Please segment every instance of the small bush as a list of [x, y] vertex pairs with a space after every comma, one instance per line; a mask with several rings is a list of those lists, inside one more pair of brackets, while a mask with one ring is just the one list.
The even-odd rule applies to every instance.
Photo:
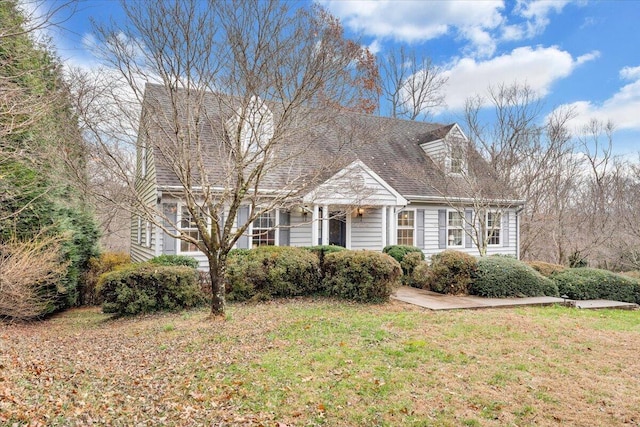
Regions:
[[401, 279], [403, 284], [407, 285], [412, 286], [413, 280], [413, 273], [416, 267], [422, 264], [427, 264], [424, 260], [424, 255], [421, 251], [420, 253], [414, 252], [410, 252], [405, 255], [400, 265], [403, 272]]
[[410, 277], [406, 280], [406, 276], [403, 276], [403, 281], [406, 285], [421, 289], [429, 289], [429, 283], [430, 267], [426, 261], [422, 261], [414, 268]]
[[525, 263], [544, 276], [549, 278], [556, 273], [558, 273], [567, 269], [567, 267], [562, 265], [550, 263], [539, 261], [529, 261]]
[[149, 263], [156, 265], [167, 266], [185, 266], [197, 269], [199, 265], [198, 261], [192, 257], [181, 255], [160, 255], [149, 260]]
[[325, 256], [330, 253], [340, 252], [346, 250], [346, 248], [340, 246], [334, 245], [318, 245], [316, 246], [312, 246], [304, 247], [304, 249], [309, 251], [313, 253], [318, 257], [320, 269], [321, 277], [323, 278], [325, 274], [324, 261]]
[[99, 280], [97, 287], [103, 300], [102, 308], [104, 313], [115, 313], [119, 315], [132, 315], [164, 310], [173, 310], [198, 306], [205, 301], [198, 284], [196, 271], [192, 268], [184, 266], [163, 266], [144, 263], [135, 264], [123, 269], [102, 275]]
[[571, 299], [579, 300], [594, 299], [605, 299], [626, 302], [638, 302], [636, 293], [640, 288], [638, 281], [627, 277], [604, 270], [589, 268], [577, 268], [566, 270], [557, 274], [553, 277], [558, 287], [560, 294], [565, 294]]
[[96, 290], [96, 286], [101, 275], [108, 272], [112, 271], [118, 267], [125, 265], [130, 264], [131, 260], [129, 254], [121, 252], [105, 252], [99, 256], [90, 258], [88, 263], [89, 265], [88, 271], [85, 273], [80, 291], [79, 299], [81, 305], [100, 305], [102, 302]]
[[427, 283], [427, 288], [435, 292], [448, 294], [461, 295], [468, 295], [473, 275], [476, 271], [478, 262], [475, 257], [459, 251], [447, 250], [431, 256], [431, 261]]
[[252, 249], [246, 252], [233, 253], [229, 254], [227, 270], [228, 283], [227, 296], [229, 300], [241, 301], [251, 299], [257, 300], [268, 299], [275, 297], [289, 297], [313, 294], [318, 291], [320, 281], [318, 257], [306, 250], [294, 247], [275, 247], [271, 246]]
[[[423, 260], [425, 259], [424, 254], [420, 248], [412, 246], [402, 245], [390, 245], [383, 248], [383, 253], [387, 254], [395, 259], [398, 263], [402, 263], [405, 256], [410, 253], [421, 253], [421, 259]], [[404, 269], [403, 270], [403, 274], [408, 274]]]
[[392, 292], [400, 283], [400, 278], [402, 271], [398, 262], [388, 255], [372, 251], [354, 251], [348, 250], [326, 255], [325, 260], [326, 275], [323, 281], [323, 287], [329, 295], [360, 302], [378, 302], [387, 301]]
[[488, 297], [514, 297], [545, 296], [558, 296], [558, 289], [553, 281], [543, 276], [531, 267], [524, 263], [512, 258], [491, 256], [479, 258], [477, 269], [474, 274], [472, 283], [469, 289], [470, 294]]

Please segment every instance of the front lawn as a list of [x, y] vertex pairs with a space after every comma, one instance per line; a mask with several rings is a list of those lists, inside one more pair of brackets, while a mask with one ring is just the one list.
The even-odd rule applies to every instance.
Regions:
[[227, 322], [210, 322], [206, 310], [111, 320], [96, 309], [73, 309], [42, 322], [23, 324], [0, 324], [0, 425], [39, 423], [46, 425], [203, 425], [326, 426], [531, 425], [637, 425], [640, 421], [640, 366], [637, 361], [640, 347], [640, 311], [583, 311], [558, 307], [469, 311], [431, 312], [397, 302], [380, 305], [363, 305], [327, 300], [298, 299], [254, 305], [230, 305]]

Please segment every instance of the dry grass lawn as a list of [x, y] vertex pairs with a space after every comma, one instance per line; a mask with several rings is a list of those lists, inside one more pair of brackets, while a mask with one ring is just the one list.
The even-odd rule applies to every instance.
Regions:
[[358, 305], [328, 300], [303, 299], [252, 305], [231, 305], [227, 321], [210, 322], [206, 310], [111, 320], [96, 309], [73, 309], [44, 321], [25, 324], [0, 324], [0, 425], [134, 425], [395, 426], [465, 425], [476, 426], [529, 425], [640, 426], [640, 312], [618, 311], [584, 311], [559, 307], [470, 311], [431, 312], [397, 302], [381, 305]]

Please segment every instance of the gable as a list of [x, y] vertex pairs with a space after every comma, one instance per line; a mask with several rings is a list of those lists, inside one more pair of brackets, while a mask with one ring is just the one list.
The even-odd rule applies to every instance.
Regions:
[[408, 201], [360, 160], [356, 160], [319, 185], [312, 191], [303, 197], [303, 203], [334, 204], [357, 206], [406, 205]]

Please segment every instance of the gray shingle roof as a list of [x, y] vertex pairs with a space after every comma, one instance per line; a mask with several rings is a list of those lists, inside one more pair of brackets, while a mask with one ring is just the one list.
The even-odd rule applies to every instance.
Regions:
[[[304, 122], [299, 126], [289, 126], [290, 133], [276, 156], [282, 156], [282, 162], [268, 172], [261, 183], [261, 190], [278, 189], [304, 179], [307, 184], [306, 191], [329, 177], [346, 165], [358, 158], [403, 196], [436, 197], [471, 197], [464, 181], [445, 174], [423, 150], [419, 144], [444, 138], [454, 125], [401, 120], [342, 111], [328, 119], [318, 111], [306, 110]], [[156, 169], [156, 179], [159, 187], [170, 187], [184, 185], [173, 167], [172, 159], [179, 157], [172, 145], [160, 142], [177, 138], [172, 118], [175, 113], [186, 124], [186, 110], [176, 112], [172, 107], [168, 93], [162, 86], [147, 83], [142, 120], [153, 147]], [[225, 160], [229, 154], [223, 143], [224, 124], [235, 112], [230, 98], [203, 92], [203, 107], [196, 115], [198, 124], [192, 128], [200, 132], [199, 145], [192, 143], [192, 152], [198, 151], [203, 155], [207, 175], [212, 185], [227, 186], [230, 174], [225, 169]], [[514, 198], [505, 185], [499, 184], [494, 172], [475, 150], [469, 150], [470, 173], [486, 183], [483, 187], [486, 196], [503, 199]], [[200, 185], [198, 169], [190, 172], [194, 179], [191, 185]], [[295, 150], [302, 150], [304, 155], [288, 157]], [[276, 118], [280, 116], [278, 106], [271, 106]], [[317, 123], [313, 123], [313, 117], [318, 117]]]

